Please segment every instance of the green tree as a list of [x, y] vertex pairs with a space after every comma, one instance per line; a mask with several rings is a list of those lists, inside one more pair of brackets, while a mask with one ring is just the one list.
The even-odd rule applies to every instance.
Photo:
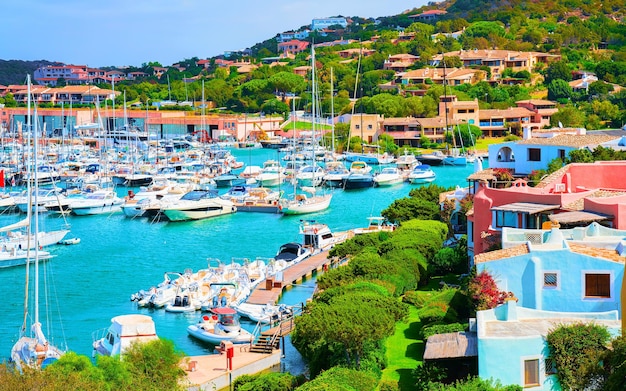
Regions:
[[610, 335], [606, 327], [594, 324], [580, 324], [570, 325], [560, 325], [549, 332], [546, 339], [551, 355], [556, 364], [558, 380], [562, 389], [581, 390], [595, 388], [602, 383], [602, 369], [601, 358], [604, 354], [608, 343], [610, 339]]
[[559, 108], [557, 112], [551, 118], [551, 126], [556, 127], [560, 126], [561, 123], [564, 127], [584, 127], [586, 121], [586, 117], [584, 112], [578, 109], [572, 105], [567, 105]]
[[276, 74], [270, 77], [268, 81], [268, 85], [274, 90], [283, 95], [290, 92], [299, 93], [303, 91], [306, 87], [306, 82], [301, 76], [297, 75], [292, 72], [283, 71]]
[[549, 85], [553, 81], [559, 79], [567, 82], [572, 80], [572, 76], [571, 71], [567, 62], [562, 60], [553, 63], [548, 66], [545, 72], [544, 79], [544, 84]]
[[547, 96], [549, 100], [561, 100], [565, 99], [566, 100], [572, 97], [573, 90], [571, 86], [565, 80], [561, 79], [553, 79], [548, 85], [548, 96]]
[[13, 94], [9, 92], [4, 97], [4, 101], [5, 107], [17, 107], [17, 103], [15, 99]]

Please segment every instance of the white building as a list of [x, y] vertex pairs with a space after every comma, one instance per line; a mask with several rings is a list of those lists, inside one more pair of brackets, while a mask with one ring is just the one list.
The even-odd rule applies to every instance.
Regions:
[[344, 29], [348, 24], [346, 17], [333, 17], [329, 18], [312, 19], [311, 30], [315, 31], [316, 30], [323, 30], [331, 26], [336, 25], [341, 25]]

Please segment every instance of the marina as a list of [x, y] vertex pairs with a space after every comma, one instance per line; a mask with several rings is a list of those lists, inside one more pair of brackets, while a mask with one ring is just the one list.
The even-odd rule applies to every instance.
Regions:
[[[68, 237], [79, 238], [80, 243], [70, 246], [48, 246], [53, 258], [44, 264], [53, 278], [56, 299], [49, 303], [54, 314], [60, 314], [61, 318], [53, 324], [55, 328], [62, 324], [68, 349], [90, 357], [92, 350], [92, 332], [107, 327], [113, 317], [124, 314], [137, 314], [150, 315], [153, 319], [159, 336], [172, 340], [178, 349], [190, 356], [212, 354], [212, 346], [189, 337], [186, 331], [188, 326], [197, 323], [201, 316], [201, 312], [169, 313], [158, 309], [138, 308], [136, 303], [129, 300], [131, 293], [151, 286], [162, 280], [163, 273], [170, 271], [198, 270], [207, 267], [210, 258], [229, 263], [235, 257], [253, 260], [259, 257], [272, 258], [283, 243], [302, 241], [299, 231], [301, 216], [288, 216], [276, 213], [235, 213], [203, 220], [180, 222], [157, 222], [148, 218], [128, 218], [121, 212], [88, 216], [66, 216], [71, 227]], [[404, 183], [396, 186], [358, 189], [348, 192], [338, 189], [332, 191], [333, 199], [328, 209], [305, 216], [330, 226], [333, 232], [346, 231], [363, 225], [368, 216], [376, 216], [396, 199], [407, 195], [416, 186]], [[13, 294], [7, 295], [2, 312], [0, 334], [0, 356], [7, 358], [12, 345], [17, 339], [22, 311], [24, 269], [19, 267], [0, 270], [3, 279], [14, 282]], [[314, 279], [306, 272], [294, 279], [297, 283], [282, 292], [279, 301], [289, 305], [300, 304], [311, 296], [315, 287]], [[281, 160], [277, 150], [256, 148], [258, 149], [232, 149], [233, 156], [247, 165], [261, 165], [267, 160]], [[463, 167], [432, 167], [437, 173], [436, 184], [444, 186], [464, 185], [466, 176], [473, 171], [471, 166]], [[49, 214], [41, 218], [41, 230], [57, 229], [65, 223], [60, 215]], [[17, 221], [20, 215], [5, 213], [0, 216], [0, 224], [7, 225]], [[285, 362], [296, 367], [301, 364], [297, 358], [291, 357], [288, 350]], [[49, 336], [57, 345], [61, 345], [63, 335], [56, 332]], [[243, 326], [251, 330], [255, 324], [242, 319]], [[129, 188], [117, 188], [119, 196], [124, 196]], [[289, 191], [291, 187], [281, 186], [275, 189]]]

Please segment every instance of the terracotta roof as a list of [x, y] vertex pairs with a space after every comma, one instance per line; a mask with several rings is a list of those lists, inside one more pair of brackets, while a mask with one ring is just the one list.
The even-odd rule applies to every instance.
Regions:
[[526, 254], [530, 252], [527, 244], [525, 243], [520, 245], [510, 248], [492, 251], [479, 254], [474, 257], [474, 263], [476, 264], [489, 262], [502, 259], [509, 258]]
[[514, 103], [519, 104], [523, 104], [528, 103], [534, 105], [556, 105], [556, 102], [547, 100], [535, 99], [532, 99], [528, 100], [523, 100], [517, 101]]
[[418, 119], [414, 117], [396, 117], [392, 118], [385, 118], [383, 122], [383, 125], [407, 125], [411, 124], [414, 125], [418, 125]]
[[569, 172], [570, 165], [567, 165], [552, 173], [545, 178], [539, 183], [534, 187], [539, 188], [544, 188], [546, 187], [554, 181], [561, 178], [568, 170]]
[[501, 118], [514, 118], [529, 117], [535, 114], [532, 111], [524, 107], [512, 107], [507, 109], [502, 110], [498, 109], [492, 109], [480, 110], [479, 115], [479, 119]]
[[[423, 128], [431, 128], [444, 127], [446, 126], [446, 122], [444, 118], [442, 117], [437, 117], [433, 118], [419, 118], [417, 119], [419, 124], [421, 124]], [[452, 121], [448, 120], [448, 125], [450, 125]]]
[[620, 256], [615, 250], [611, 250], [602, 248], [598, 248], [581, 245], [580, 244], [568, 243], [571, 251], [581, 254], [591, 256], [596, 258], [600, 258], [616, 262], [623, 263], [626, 261], [626, 257]]
[[559, 135], [551, 138], [532, 138], [518, 141], [518, 144], [531, 145], [543, 145], [564, 146], [576, 148], [580, 148], [588, 146], [596, 146], [602, 143], [617, 139], [619, 137], [607, 135]]
[[595, 191], [591, 194], [586, 196], [587, 197], [582, 197], [566, 205], [563, 205], [563, 208], [572, 211], [580, 211], [584, 210], [584, 202], [585, 198], [607, 198], [625, 195], [626, 191], [612, 190], [608, 190], [600, 189]]

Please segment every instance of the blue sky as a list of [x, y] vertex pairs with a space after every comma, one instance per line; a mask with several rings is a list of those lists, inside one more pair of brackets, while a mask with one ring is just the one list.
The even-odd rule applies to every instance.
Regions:
[[4, 35], [0, 41], [0, 60], [46, 60], [93, 67], [137, 65], [155, 60], [166, 66], [181, 60], [194, 57], [205, 58], [221, 54], [225, 51], [244, 49], [284, 31], [295, 29], [310, 24], [312, 19], [339, 15], [368, 17], [389, 16], [426, 4], [428, 0], [407, 1], [395, 0], [246, 0], [235, 1], [190, 0], [3, 0], [1, 9]]

